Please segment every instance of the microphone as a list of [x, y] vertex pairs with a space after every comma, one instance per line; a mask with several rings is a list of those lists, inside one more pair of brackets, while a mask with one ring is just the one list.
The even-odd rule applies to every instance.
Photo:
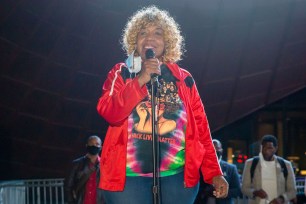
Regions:
[[148, 50], [147, 48], [145, 55], [147, 60], [148, 59], [155, 58], [155, 53], [153, 49], [149, 48]]
[[[155, 53], [153, 49], [149, 48], [150, 49], [147, 49], [145, 54], [146, 58], [146, 59], [150, 59], [155, 58]], [[158, 75], [154, 73], [155, 74], [151, 74], [151, 79], [155, 80], [153, 81], [158, 81]]]

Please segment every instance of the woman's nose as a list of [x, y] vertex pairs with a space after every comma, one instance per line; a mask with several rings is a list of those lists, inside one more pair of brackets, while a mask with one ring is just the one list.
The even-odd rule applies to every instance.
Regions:
[[150, 32], [149, 32], [146, 37], [146, 40], [150, 40], [154, 39], [154, 33]]

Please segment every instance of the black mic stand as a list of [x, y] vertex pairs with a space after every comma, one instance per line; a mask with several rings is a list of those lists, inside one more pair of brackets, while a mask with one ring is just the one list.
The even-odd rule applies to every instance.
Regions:
[[159, 176], [159, 154], [160, 156], [159, 149], [158, 132], [157, 115], [159, 115], [155, 112], [158, 110], [157, 107], [157, 102], [159, 91], [158, 92], [159, 86], [158, 77], [156, 76], [151, 78], [151, 102], [152, 112], [151, 116], [152, 122], [152, 147], [153, 167], [153, 186], [152, 190], [153, 194], [153, 203], [156, 204], [160, 204], [160, 195]]

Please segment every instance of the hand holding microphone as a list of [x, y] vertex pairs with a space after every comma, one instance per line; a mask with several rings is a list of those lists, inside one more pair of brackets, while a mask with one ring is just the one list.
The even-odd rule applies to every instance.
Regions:
[[162, 74], [161, 73], [160, 68], [160, 64], [158, 60], [158, 59], [155, 58], [155, 53], [153, 49], [147, 49], [145, 54], [146, 58], [146, 60], [144, 60], [142, 65], [142, 69], [139, 76], [138, 80], [141, 87], [145, 84], [149, 82], [151, 79], [156, 80], [157, 80], [158, 75]]

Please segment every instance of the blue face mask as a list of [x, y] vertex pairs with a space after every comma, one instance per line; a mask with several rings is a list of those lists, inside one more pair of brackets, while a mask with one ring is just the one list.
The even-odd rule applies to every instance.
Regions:
[[125, 61], [125, 63], [127, 66], [130, 73], [138, 73], [141, 69], [141, 63], [142, 61], [140, 56], [136, 56], [136, 58], [134, 55], [135, 51], [133, 51], [128, 57]]

